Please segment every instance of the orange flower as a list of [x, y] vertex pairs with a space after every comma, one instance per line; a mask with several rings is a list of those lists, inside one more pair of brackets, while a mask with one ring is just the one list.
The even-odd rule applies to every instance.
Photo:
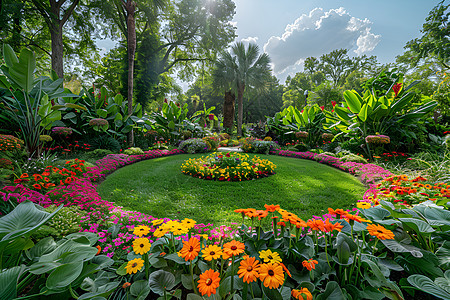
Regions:
[[27, 178], [30, 176], [26, 173], [24, 173], [19, 177], [22, 178]]
[[313, 297], [310, 291], [306, 288], [302, 288], [299, 290], [295, 290], [297, 289], [292, 290], [291, 295], [296, 299], [301, 299], [301, 300], [305, 299], [303, 296], [303, 295], [306, 296], [306, 300], [313, 300]]
[[259, 275], [258, 272], [260, 268], [259, 261], [254, 257], [247, 257], [247, 258], [241, 261], [240, 264], [238, 272], [239, 278], [243, 277], [243, 281], [247, 283], [250, 283], [254, 281], [256, 282]]
[[290, 272], [287, 268], [283, 263], [279, 263], [282, 267], [284, 271], [285, 271], [288, 276], [292, 278], [292, 276]]
[[261, 210], [257, 210], [253, 213], [254, 217], [258, 217], [258, 220], [262, 220], [260, 219], [267, 217], [268, 213], [268, 211]]
[[267, 211], [269, 212], [273, 212], [279, 209], [281, 207], [278, 205], [268, 205], [266, 204], [264, 205]]
[[317, 260], [310, 259], [308, 260], [304, 260], [302, 263], [303, 267], [307, 268], [309, 272], [310, 271], [312, 271], [310, 270], [315, 269], [315, 265], [319, 263], [318, 262]]
[[98, 250], [96, 255], [99, 255], [101, 251], [101, 248], [98, 244], [96, 247]]
[[306, 222], [301, 219], [297, 219], [296, 223], [295, 224], [296, 227], [299, 228], [306, 227], [308, 226]]
[[122, 285], [122, 288], [126, 289], [127, 288], [132, 285], [130, 284], [132, 283], [126, 282]]
[[342, 209], [338, 209], [334, 210], [332, 208], [328, 208], [329, 214], [337, 216], [340, 215], [340, 216], [343, 215], [345, 216], [348, 212]]
[[41, 189], [41, 185], [39, 184], [33, 184], [33, 187], [36, 189], [40, 190]]
[[367, 230], [370, 232], [368, 233], [382, 240], [389, 239], [394, 239], [395, 236], [394, 236], [393, 232], [387, 229], [380, 225], [376, 224], [371, 224], [367, 225]]
[[192, 260], [194, 260], [198, 255], [200, 251], [200, 243], [198, 239], [193, 237], [188, 240], [190, 241], [183, 241], [183, 247], [178, 253], [179, 256], [185, 259], [185, 261]]
[[203, 295], [207, 294], [209, 298], [212, 294], [216, 294], [216, 290], [219, 286], [220, 281], [219, 272], [215, 271], [211, 269], [207, 269], [204, 273], [200, 274], [200, 278], [198, 281], [198, 286], [199, 292]]
[[269, 287], [271, 289], [275, 289], [279, 287], [284, 281], [284, 274], [282, 266], [278, 264], [266, 263], [268, 264], [262, 264], [260, 268], [259, 275], [260, 280], [263, 281], [265, 287]]
[[41, 175], [37, 174], [33, 174], [35, 182], [36, 181], [38, 181], [43, 179]]
[[256, 210], [252, 208], [247, 208], [249, 209], [246, 209], [244, 213], [247, 217], [252, 218], [254, 217], [254, 213]]
[[361, 222], [372, 223], [372, 221], [364, 219], [359, 216], [350, 214], [349, 214], [345, 215], [345, 217], [346, 219], [355, 221], [361, 223]]
[[307, 221], [307, 226], [311, 228], [311, 230], [317, 230], [324, 231], [325, 228], [324, 227], [325, 224], [324, 224], [323, 220], [319, 219], [311, 219]]
[[69, 184], [72, 180], [72, 178], [71, 177], [67, 177], [64, 181], [64, 183]]
[[343, 225], [342, 225], [338, 222], [334, 224], [331, 223], [328, 218], [325, 221], [324, 228], [325, 230], [323, 231], [327, 232], [331, 232], [335, 230], [340, 232], [343, 227]]
[[223, 249], [224, 253], [225, 253], [230, 256], [235, 256], [240, 254], [244, 252], [245, 246], [244, 244], [238, 241], [234, 240], [233, 240], [229, 242], [225, 244], [224, 243]]

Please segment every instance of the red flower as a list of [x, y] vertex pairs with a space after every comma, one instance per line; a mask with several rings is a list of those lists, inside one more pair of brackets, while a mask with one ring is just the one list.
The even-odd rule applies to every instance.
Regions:
[[402, 83], [396, 83], [392, 88], [395, 94], [395, 96], [396, 98], [399, 92], [400, 92], [402, 85]]
[[213, 114], [209, 114], [208, 116], [209, 120], [214, 120], [214, 115]]
[[323, 111], [324, 110], [324, 106], [320, 106], [321, 110]]
[[337, 103], [336, 101], [331, 101], [333, 107], [335, 107]]
[[41, 189], [41, 185], [37, 184], [35, 184], [32, 186], [36, 189], [40, 190]]

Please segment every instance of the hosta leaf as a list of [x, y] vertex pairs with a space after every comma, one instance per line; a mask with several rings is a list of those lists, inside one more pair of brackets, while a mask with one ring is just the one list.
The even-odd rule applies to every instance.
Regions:
[[164, 291], [170, 291], [175, 285], [175, 277], [172, 273], [162, 270], [158, 270], [156, 271], [151, 273], [149, 279], [149, 286], [151, 291], [162, 296], [164, 295]]
[[407, 280], [412, 285], [418, 289], [437, 297], [443, 299], [450, 299], [450, 293], [446, 292], [445, 290], [438, 286], [429, 278], [423, 275], [418, 274], [414, 274], [414, 275], [409, 276]]

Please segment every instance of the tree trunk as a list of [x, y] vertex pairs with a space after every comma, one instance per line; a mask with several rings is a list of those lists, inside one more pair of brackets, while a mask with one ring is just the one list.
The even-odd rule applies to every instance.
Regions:
[[63, 69], [63, 46], [62, 31], [58, 25], [55, 26], [50, 29], [51, 33], [51, 42], [52, 50], [51, 59], [52, 69], [55, 71], [59, 78], [63, 78], [64, 74]]
[[227, 91], [226, 90], [224, 99], [223, 116], [223, 127], [228, 129], [230, 134], [232, 133], [234, 122], [235, 102], [235, 95], [231, 92], [233, 91]]
[[238, 102], [238, 109], [237, 132], [238, 136], [242, 136], [242, 132], [243, 114], [243, 98], [245, 87], [245, 85], [243, 85], [238, 87], [238, 98], [237, 96]]
[[[127, 41], [128, 59], [128, 89], [127, 93], [128, 105], [128, 116], [131, 116], [133, 108], [133, 93], [134, 71], [134, 63], [136, 48], [136, 40], [135, 17], [135, 11], [136, 5], [134, 1], [128, 0], [125, 5], [125, 8], [127, 12], [127, 31], [128, 37]], [[134, 138], [133, 129], [128, 133], [128, 142], [129, 146], [133, 146], [134, 142]]]

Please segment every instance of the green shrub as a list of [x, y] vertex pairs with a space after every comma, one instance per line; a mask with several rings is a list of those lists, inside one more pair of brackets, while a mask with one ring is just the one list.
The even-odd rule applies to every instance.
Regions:
[[303, 152], [308, 151], [308, 147], [304, 144], [303, 143], [299, 143], [294, 146], [294, 148], [296, 149], [295, 151]]
[[88, 144], [90, 145], [92, 149], [106, 149], [111, 151], [115, 153], [117, 153], [120, 151], [121, 147], [120, 143], [115, 139], [109, 136], [105, 135], [99, 135], [89, 140]]
[[252, 142], [252, 151], [250, 152], [256, 153], [267, 154], [272, 150], [279, 148], [277, 144], [275, 142], [271, 141], [260, 141], [256, 140]]
[[211, 151], [216, 151], [219, 145], [219, 141], [218, 137], [212, 136], [207, 136], [202, 139], [208, 144], [209, 144], [208, 150]]
[[[42, 226], [33, 234], [33, 238], [38, 239], [38, 240], [46, 237], [51, 236], [57, 239], [63, 238], [69, 234], [79, 232], [80, 229], [79, 224], [82, 219], [87, 213], [79, 208], [78, 206], [67, 206], [69, 207], [64, 207], [49, 221]], [[54, 204], [44, 209], [45, 211], [51, 213], [55, 211], [57, 207]]]
[[199, 138], [195, 138], [193, 139], [189, 139], [182, 142], [180, 144], [178, 148], [179, 149], [191, 154], [198, 153], [204, 153], [208, 151], [208, 146], [204, 140]]
[[346, 162], [365, 163], [363, 164], [367, 163], [367, 160], [360, 156], [353, 154], [348, 154], [340, 158], [341, 161]]
[[135, 155], [144, 154], [144, 152], [141, 148], [137, 147], [133, 147], [129, 148], [123, 151], [124, 154], [131, 155]]
[[109, 154], [113, 154], [113, 152], [109, 150], [105, 149], [95, 149], [97, 150], [90, 151], [86, 153], [85, 154], [86, 157], [90, 159], [94, 159], [97, 160], [102, 158]]
[[444, 139], [444, 143], [443, 143], [448, 151], [450, 148], [450, 135], [446, 135]]

